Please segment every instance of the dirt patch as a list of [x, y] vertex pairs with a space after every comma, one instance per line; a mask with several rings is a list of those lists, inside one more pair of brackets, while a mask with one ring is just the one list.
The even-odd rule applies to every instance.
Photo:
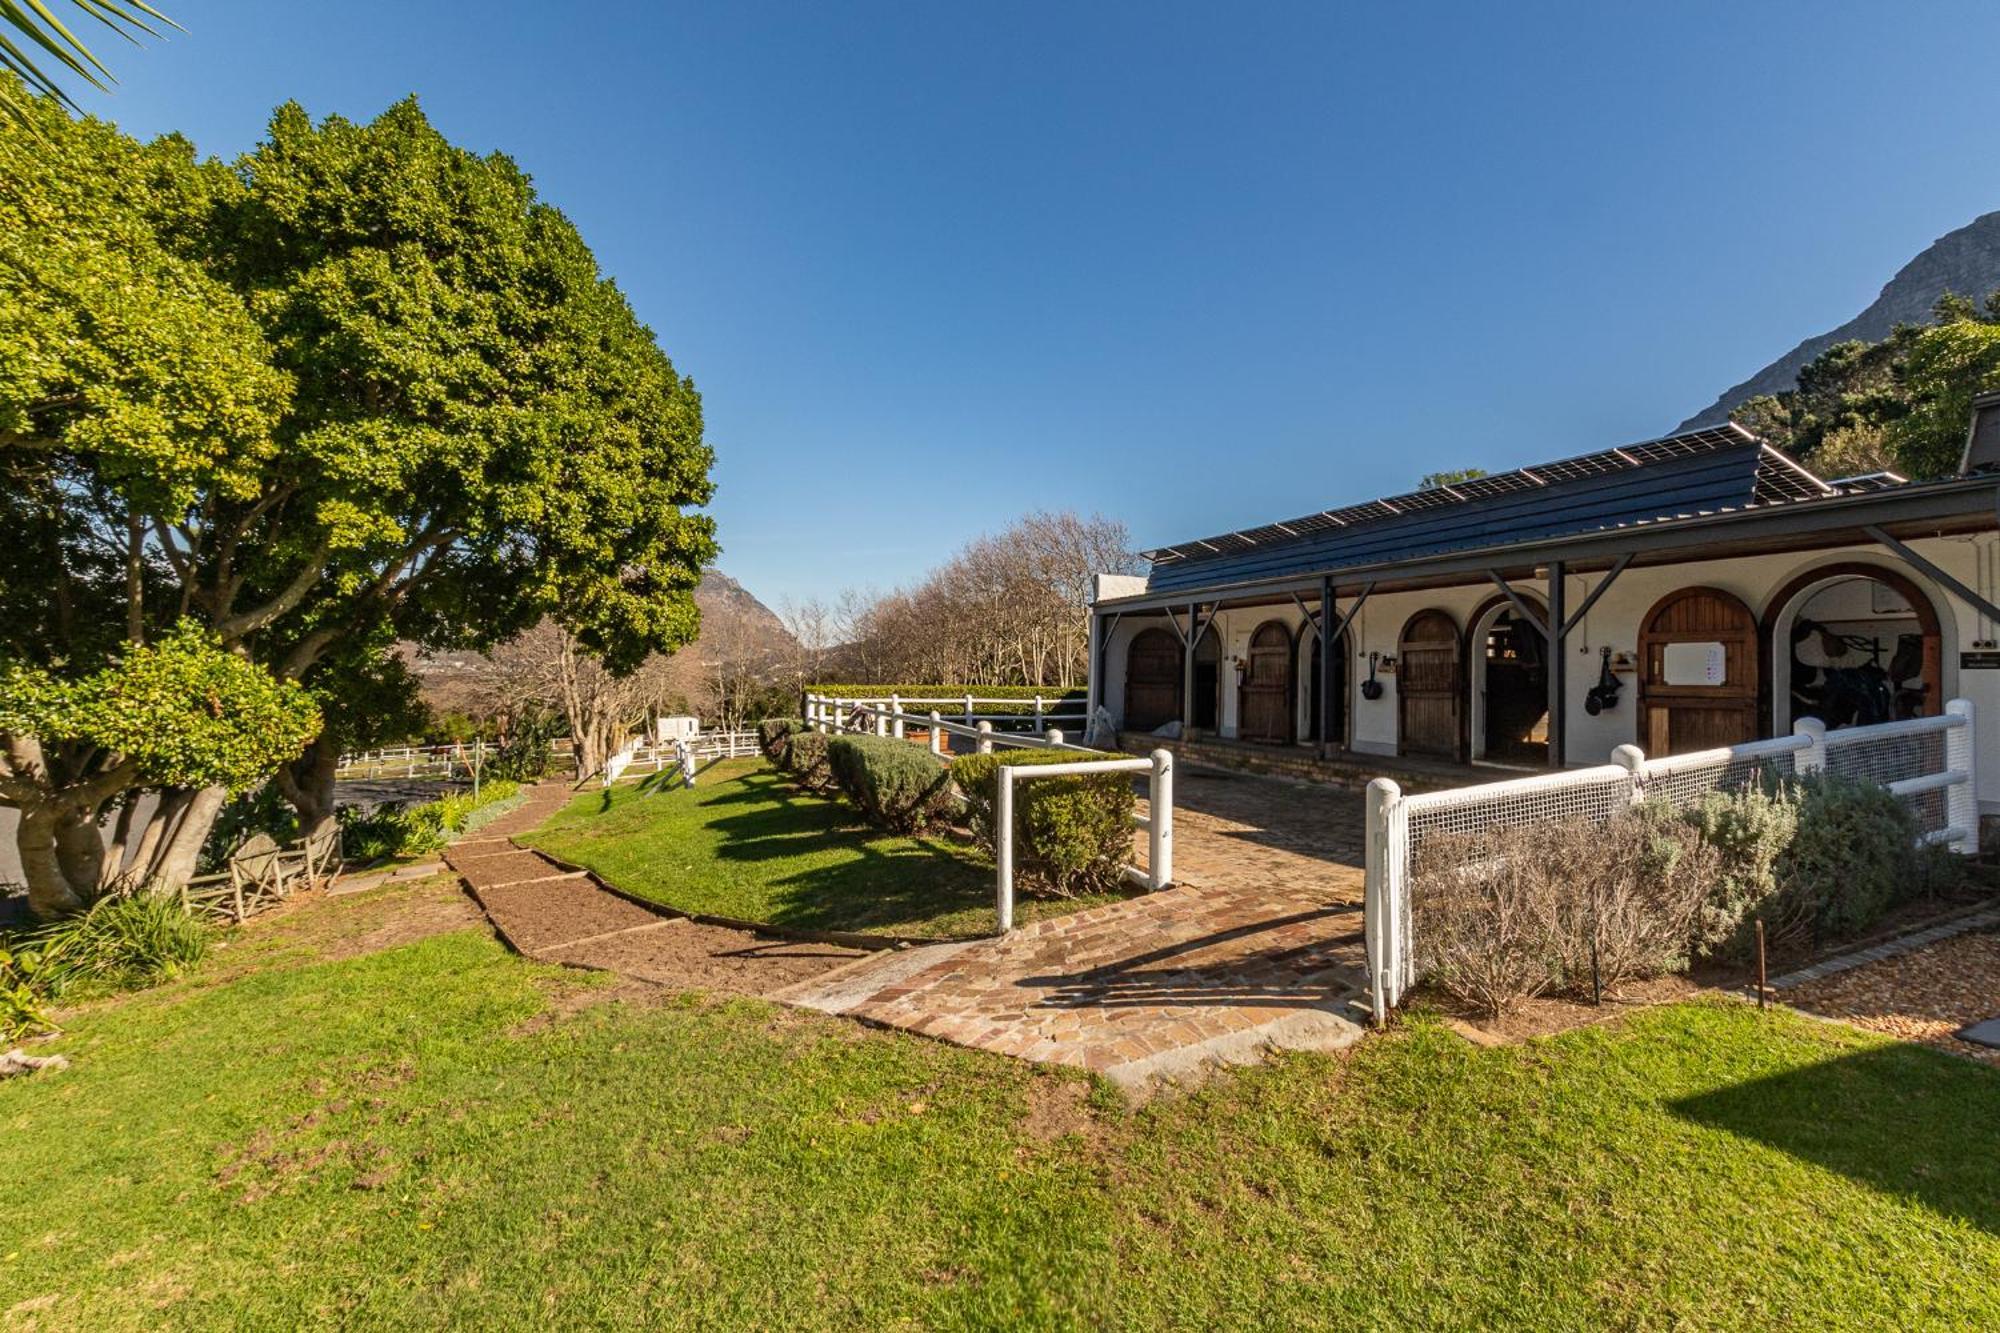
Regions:
[[606, 892], [584, 878], [549, 880], [536, 883], [483, 887], [474, 879], [474, 892], [496, 927], [520, 952], [532, 954], [619, 931], [652, 924], [664, 919], [655, 913]]
[[450, 865], [477, 888], [506, 885], [511, 882], [541, 878], [564, 873], [564, 868], [556, 865], [536, 852], [510, 847], [506, 843], [492, 842], [452, 848], [446, 854]]
[[386, 950], [483, 923], [483, 918], [455, 875], [442, 874], [423, 880], [396, 882], [360, 893], [329, 896], [323, 889], [296, 894], [274, 909], [250, 918], [221, 937], [213, 956], [219, 967], [204, 969], [203, 982], [234, 976], [250, 968], [271, 966], [275, 956], [296, 952], [305, 962], [334, 961]]
[[1075, 1135], [1095, 1144], [1103, 1138], [1102, 1126], [1090, 1107], [1092, 1085], [1085, 1080], [1050, 1074], [1037, 1077], [1029, 1085], [1027, 1111], [1019, 1126], [1023, 1134], [1037, 1143], [1048, 1143]]
[[710, 989], [761, 996], [811, 977], [859, 956], [859, 951], [828, 945], [773, 939], [738, 930], [677, 920], [660, 928], [628, 932], [544, 955], [550, 960], [602, 968], [675, 989]]
[[1918, 1042], [2000, 1067], [2000, 1051], [1962, 1040], [1953, 1035], [1958, 1028], [2000, 1015], [2000, 933], [1984, 931], [1954, 937], [1912, 952], [1797, 986], [1783, 993], [1785, 1003], [1907, 1041]]
[[1426, 988], [1417, 996], [1420, 1002], [1444, 1014], [1467, 1039], [1482, 1045], [1505, 1044], [1553, 1034], [1608, 1021], [1639, 1008], [1682, 1001], [1708, 988], [1703, 980], [1676, 974], [1624, 984], [1598, 1004], [1561, 997], [1540, 997], [1522, 1002], [1515, 1010], [1496, 1019], [1467, 1010], [1436, 990]]
[[548, 1008], [508, 1030], [509, 1037], [528, 1037], [550, 1029], [586, 1010], [607, 1004], [628, 1004], [637, 1007], [652, 1007], [662, 1002], [670, 993], [667, 989], [654, 983], [631, 978], [622, 978], [615, 982], [603, 985], [585, 985], [562, 982], [545, 988], [548, 998]]

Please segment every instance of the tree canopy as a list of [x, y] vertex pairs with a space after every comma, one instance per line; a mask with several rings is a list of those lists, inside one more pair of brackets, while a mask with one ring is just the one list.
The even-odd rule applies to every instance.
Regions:
[[0, 511], [18, 537], [0, 556], [0, 655], [75, 679], [189, 621], [215, 646], [319, 691], [381, 686], [362, 658], [398, 637], [433, 646], [484, 647], [551, 615], [614, 671], [688, 642], [699, 627], [692, 591], [715, 550], [712, 519], [696, 511], [712, 494], [699, 400], [569, 222], [509, 159], [451, 146], [408, 99], [366, 125], [280, 107], [263, 142], [233, 165], [203, 160], [178, 137], [145, 145], [43, 98], [29, 98], [30, 125], [0, 125]]

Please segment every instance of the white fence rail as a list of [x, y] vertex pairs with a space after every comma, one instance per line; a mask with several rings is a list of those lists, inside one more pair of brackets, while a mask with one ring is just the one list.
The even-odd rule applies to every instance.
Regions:
[[[1148, 814], [1133, 814], [1133, 826], [1148, 833], [1146, 866], [1124, 865], [1125, 878], [1146, 890], [1163, 890], [1173, 883], [1173, 755], [1159, 748], [1145, 758], [1081, 759], [1075, 762], [998, 767], [996, 800], [996, 908], [1001, 934], [1014, 929], [1015, 883], [1015, 789], [1021, 782], [1043, 778], [1125, 772], [1148, 777]], [[998, 748], [1074, 750], [1086, 754], [1095, 752], [1067, 742], [1061, 728], [1049, 727], [1040, 735], [994, 731], [990, 719], [982, 718], [972, 724], [944, 721], [940, 711], [919, 715], [862, 700], [826, 700], [841, 706], [809, 719], [818, 729], [908, 739], [911, 730], [923, 730], [931, 753], [942, 755], [945, 735], [959, 735], [973, 740], [976, 753], [987, 754]]]
[[1060, 707], [1068, 696], [1060, 692], [1047, 696], [995, 698], [968, 694], [948, 696], [904, 696], [896, 694], [865, 698], [835, 698], [807, 692], [804, 698], [804, 718], [818, 730], [826, 730], [833, 719], [856, 708], [921, 716], [932, 713], [955, 720], [961, 727], [972, 728], [983, 718], [990, 721], [1016, 722], [1031, 726], [1035, 735], [1044, 735], [1052, 727], [1068, 722], [1087, 723], [1087, 712], [1083, 707], [1066, 710]]
[[343, 754], [336, 765], [336, 779], [361, 779], [471, 776], [474, 767], [486, 756], [486, 748], [480, 741], [469, 744], [390, 747]]
[[1678, 808], [1692, 806], [1709, 792], [1743, 787], [1772, 772], [1783, 778], [1822, 771], [1871, 780], [1908, 802], [1917, 816], [1923, 840], [1969, 853], [1978, 849], [1978, 812], [1973, 753], [1975, 730], [1972, 703], [1961, 698], [1948, 703], [1942, 715], [1828, 732], [1817, 719], [1801, 720], [1793, 735], [1736, 746], [1650, 760], [1635, 746], [1618, 747], [1612, 764], [1406, 797], [1394, 781], [1378, 777], [1367, 788], [1365, 897], [1366, 945], [1372, 1008], [1379, 1023], [1419, 979], [1411, 927], [1410, 870], [1426, 839], [1490, 828], [1583, 819], [1600, 823], [1643, 799], [1664, 799]]
[[719, 759], [752, 756], [759, 752], [757, 733], [751, 729], [700, 733], [686, 741], [639, 738], [607, 760], [603, 773], [603, 785], [609, 786], [627, 773], [654, 773], [681, 768], [680, 748], [684, 743], [695, 765]]

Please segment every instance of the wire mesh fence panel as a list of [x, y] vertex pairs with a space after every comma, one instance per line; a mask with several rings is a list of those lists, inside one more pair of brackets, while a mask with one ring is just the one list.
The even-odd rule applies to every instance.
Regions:
[[[1826, 771], [1839, 776], [1866, 780], [1883, 786], [1936, 773], [1945, 768], [1947, 733], [1941, 728], [1883, 734], [1871, 728], [1829, 732], [1826, 741]], [[1948, 821], [1948, 801], [1945, 789], [1934, 789], [1902, 797], [1918, 818], [1921, 829], [1927, 833], [1943, 830]]]

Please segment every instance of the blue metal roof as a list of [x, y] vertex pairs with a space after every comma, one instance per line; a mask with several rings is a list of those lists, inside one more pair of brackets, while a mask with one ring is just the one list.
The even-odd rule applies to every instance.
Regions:
[[1835, 494], [1834, 488], [1732, 423], [1445, 487], [1379, 500], [1145, 553], [1152, 562], [1148, 591], [1174, 591], [1310, 571], [1417, 558], [1452, 551], [1532, 542], [1662, 520]]

